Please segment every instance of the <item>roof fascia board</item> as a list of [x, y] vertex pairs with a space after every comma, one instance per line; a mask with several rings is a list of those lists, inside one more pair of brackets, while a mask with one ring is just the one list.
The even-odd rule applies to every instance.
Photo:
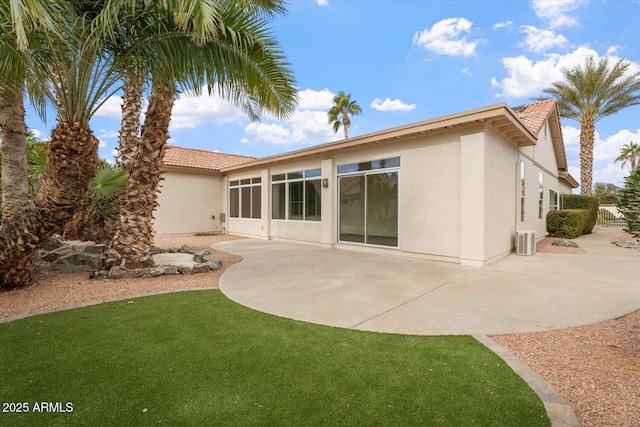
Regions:
[[388, 129], [360, 136], [342, 140], [262, 158], [238, 165], [221, 168], [222, 173], [242, 170], [295, 159], [300, 159], [342, 151], [355, 149], [365, 145], [382, 143], [402, 139], [408, 139], [415, 136], [432, 132], [447, 130], [477, 123], [486, 123], [492, 120], [506, 118], [512, 130], [517, 130], [526, 143], [518, 145], [534, 145], [538, 139], [518, 118], [514, 111], [509, 108], [505, 102], [489, 106], [402, 126]]

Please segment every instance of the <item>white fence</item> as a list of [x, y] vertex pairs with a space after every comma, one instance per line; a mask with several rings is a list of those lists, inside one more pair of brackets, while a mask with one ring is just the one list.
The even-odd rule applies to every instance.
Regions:
[[619, 228], [626, 227], [626, 223], [624, 219], [624, 216], [619, 210], [615, 204], [600, 204], [599, 209], [597, 221], [597, 225], [601, 227], [614, 227]]

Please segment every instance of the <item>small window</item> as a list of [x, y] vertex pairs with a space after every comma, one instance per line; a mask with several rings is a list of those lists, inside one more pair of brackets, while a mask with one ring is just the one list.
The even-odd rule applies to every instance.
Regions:
[[354, 172], [374, 170], [390, 168], [395, 168], [400, 166], [400, 157], [395, 157], [393, 158], [383, 159], [371, 161], [341, 165], [338, 166], [338, 174], [344, 174]]
[[321, 176], [322, 172], [320, 168], [282, 174], [272, 175], [272, 198], [271, 203], [272, 219], [307, 221], [321, 221]]
[[558, 193], [554, 190], [550, 189], [549, 192], [549, 209], [552, 210], [558, 210], [559, 208], [558, 197]]
[[253, 178], [251, 179], [234, 180], [229, 182], [229, 213], [231, 218], [250, 218], [257, 219], [261, 218], [261, 178]]
[[544, 209], [544, 196], [543, 173], [539, 171], [539, 219], [543, 219]]

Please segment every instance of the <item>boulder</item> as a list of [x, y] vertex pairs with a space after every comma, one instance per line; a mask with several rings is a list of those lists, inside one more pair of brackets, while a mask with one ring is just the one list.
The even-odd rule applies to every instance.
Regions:
[[554, 240], [552, 243], [553, 246], [566, 247], [571, 247], [578, 248], [579, 246], [578, 244], [570, 240], [564, 239], [557, 239], [559, 240]]

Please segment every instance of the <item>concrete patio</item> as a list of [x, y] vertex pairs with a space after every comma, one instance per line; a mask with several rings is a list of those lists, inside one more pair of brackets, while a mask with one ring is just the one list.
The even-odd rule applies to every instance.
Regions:
[[510, 255], [486, 267], [474, 268], [455, 264], [343, 249], [324, 249], [318, 246], [251, 239], [225, 241], [214, 245], [215, 249], [242, 255], [244, 260], [228, 269], [219, 280], [220, 290], [232, 300], [257, 310], [292, 319], [359, 330], [425, 335], [471, 334], [486, 335], [538, 331], [589, 324], [621, 316], [640, 308], [640, 251], [613, 246], [609, 240], [621, 234], [621, 230], [597, 228], [593, 234], [582, 236], [575, 241], [588, 253], [576, 255], [537, 252], [534, 256]]

